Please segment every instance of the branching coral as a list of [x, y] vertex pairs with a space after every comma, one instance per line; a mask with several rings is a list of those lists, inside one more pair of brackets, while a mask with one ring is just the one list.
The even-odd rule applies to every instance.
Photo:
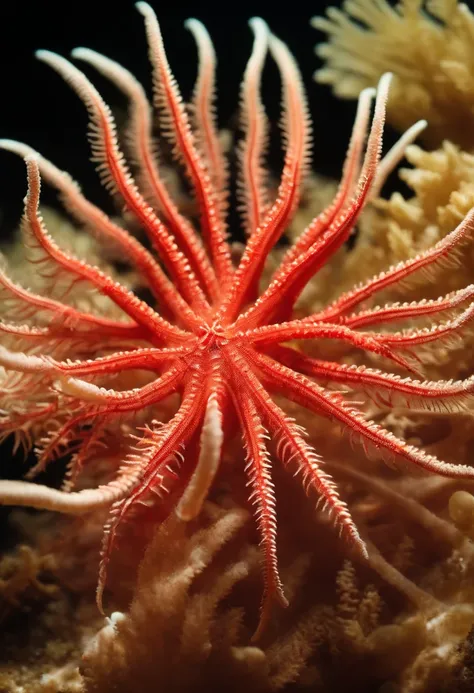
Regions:
[[[6, 554], [0, 563], [1, 579], [0, 615], [1, 619], [0, 648], [0, 690], [10, 693], [78, 693], [83, 691], [78, 665], [85, 641], [99, 628], [96, 608], [90, 596], [90, 591], [95, 581], [89, 582], [89, 594], [85, 591], [75, 593], [66, 587], [60, 561], [67, 557], [63, 547], [60, 552], [53, 539], [56, 529], [52, 523], [31, 520], [17, 512], [17, 524], [26, 528], [24, 539], [30, 541], [33, 546], [21, 545], [11, 554]], [[79, 568], [75, 554], [75, 571]]]
[[[380, 225], [385, 223], [386, 231], [393, 234], [396, 229], [407, 238], [407, 253], [413, 254], [428, 247], [446, 235], [472, 207], [474, 203], [474, 157], [449, 142], [445, 142], [440, 149], [431, 152], [427, 152], [416, 146], [409, 147], [405, 155], [414, 168], [401, 168], [400, 177], [413, 190], [414, 196], [406, 201], [401, 194], [396, 193], [387, 201], [380, 199], [375, 202], [376, 209], [381, 212], [380, 216], [376, 215], [369, 220], [374, 226], [374, 233], [382, 237]], [[472, 272], [471, 261], [465, 265], [465, 276], [471, 276]], [[403, 253], [399, 252], [398, 258], [403, 260]], [[466, 257], [472, 256], [469, 248]]]
[[329, 42], [317, 46], [317, 53], [327, 64], [316, 73], [317, 81], [332, 84], [337, 95], [354, 99], [364, 87], [375, 85], [381, 74], [388, 70], [394, 72], [395, 78], [388, 109], [388, 118], [398, 129], [403, 130], [420, 118], [427, 118], [429, 125], [425, 137], [430, 144], [438, 144], [446, 138], [468, 149], [474, 148], [474, 136], [471, 127], [465, 126], [474, 118], [474, 84], [472, 78], [474, 67], [474, 18], [467, 5], [456, 0], [401, 0], [394, 8], [388, 0], [345, 0], [342, 10], [330, 8], [327, 18], [315, 17], [312, 25], [328, 34]]
[[[113, 685], [116, 691], [152, 690], [158, 679], [164, 691], [229, 690], [281, 691], [339, 691], [350, 685], [353, 691], [379, 690], [380, 685], [398, 682], [409, 693], [436, 691], [436, 675], [443, 681], [458, 665], [458, 646], [467, 634], [474, 618], [471, 581], [474, 570], [474, 554], [463, 533], [409, 496], [414, 484], [400, 492], [403, 479], [392, 474], [379, 479], [340, 465], [331, 467], [357, 516], [365, 538], [375, 540], [391, 563], [371, 551], [370, 569], [361, 570], [339, 554], [327, 555], [329, 534], [322, 525], [308, 528], [305, 508], [294, 503], [293, 489], [284, 510], [292, 518], [287, 533], [297, 545], [287, 542], [281, 570], [293, 603], [258, 644], [249, 644], [249, 605], [257, 600], [257, 554], [249, 539], [247, 514], [237, 508], [207, 504], [199, 519], [187, 524], [171, 516], [154, 537], [141, 564], [131, 606], [122, 613], [116, 613], [88, 647], [82, 667], [87, 692], [104, 693]], [[418, 589], [414, 611], [401, 604], [396, 592], [411, 584], [406, 593], [410, 599]], [[418, 587], [397, 570], [402, 566]], [[423, 503], [433, 504], [428, 490]], [[395, 527], [401, 539], [393, 544]], [[170, 542], [180, 550], [169, 552]]]
[[[84, 657], [83, 672], [87, 691], [91, 693], [112, 690], [131, 693], [151, 690], [159, 680], [162, 690], [175, 691], [219, 690], [224, 687], [230, 691], [248, 690], [258, 692], [281, 690], [287, 683], [297, 679], [310, 655], [320, 627], [306, 615], [296, 627], [286, 634], [282, 634], [262, 649], [248, 644], [249, 632], [244, 625], [244, 609], [226, 604], [227, 595], [258, 568], [258, 557], [254, 549], [239, 537], [248, 514], [236, 508], [222, 508], [209, 504], [205, 507], [198, 528], [171, 517], [156, 534], [141, 564], [132, 603], [126, 614], [115, 613], [104, 628], [89, 645]], [[173, 551], [168, 550], [171, 541], [174, 547]]]
[[[342, 281], [346, 281], [345, 276], [362, 280], [366, 277], [367, 273], [361, 259], [370, 253], [372, 267], [381, 271], [386, 265], [404, 261], [427, 249], [444, 237], [474, 205], [474, 158], [448, 141], [439, 149], [429, 153], [414, 145], [407, 148], [406, 157], [413, 168], [403, 167], [398, 174], [414, 193], [408, 198], [397, 192], [387, 200], [381, 197], [375, 198], [360, 221], [356, 241], [350, 252], [343, 252], [341, 271]], [[474, 262], [471, 248], [467, 246], [463, 254], [463, 262], [460, 273], [445, 273], [445, 286], [455, 289], [471, 281]], [[427, 287], [427, 295], [438, 297], [436, 286]], [[405, 294], [409, 295], [409, 288], [405, 287]]]
[[36, 551], [27, 545], [20, 545], [14, 553], [5, 555], [0, 562], [0, 622], [6, 618], [11, 609], [20, 606], [24, 608], [28, 601], [28, 594], [39, 596], [49, 596], [55, 592], [57, 586], [42, 579], [42, 575], [52, 569], [52, 556], [47, 556], [38, 555]]

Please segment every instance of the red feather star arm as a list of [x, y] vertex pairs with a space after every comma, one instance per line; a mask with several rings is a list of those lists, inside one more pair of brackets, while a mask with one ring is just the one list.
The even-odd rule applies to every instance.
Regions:
[[166, 317], [170, 315], [190, 325], [195, 325], [195, 316], [167, 277], [160, 266], [146, 248], [124, 229], [112, 222], [108, 216], [83, 196], [78, 185], [68, 173], [60, 170], [30, 147], [22, 143], [10, 140], [0, 140], [0, 148], [13, 152], [25, 158], [31, 155], [37, 162], [42, 177], [59, 191], [66, 209], [82, 224], [101, 241], [118, 249], [124, 256], [128, 258], [148, 284], [150, 289], [160, 304], [161, 311]]
[[303, 175], [307, 165], [309, 141], [309, 119], [301, 77], [293, 58], [284, 44], [270, 36], [269, 45], [282, 76], [284, 109], [284, 116], [283, 120], [285, 137], [287, 144], [284, 167], [276, 201], [267, 212], [260, 225], [249, 238], [244, 252], [234, 276], [232, 285], [222, 303], [219, 316], [221, 320], [233, 322], [249, 291], [260, 278], [264, 263], [270, 251], [282, 234], [290, 220], [298, 199]]
[[421, 301], [415, 301], [408, 303], [403, 303], [387, 304], [382, 307], [378, 306], [373, 309], [350, 315], [342, 320], [343, 324], [354, 329], [376, 325], [399, 320], [406, 320], [412, 318], [422, 318], [425, 316], [436, 315], [441, 312], [447, 311], [451, 312], [465, 302], [474, 299], [474, 285], [470, 285], [464, 288], [433, 300], [422, 299]]
[[137, 2], [136, 7], [144, 16], [149, 45], [149, 54], [154, 74], [155, 105], [166, 112], [163, 117], [163, 132], [171, 138], [177, 158], [184, 162], [186, 172], [194, 188], [201, 213], [202, 232], [207, 244], [219, 281], [224, 284], [228, 282], [233, 272], [231, 263], [230, 252], [225, 235], [225, 227], [219, 207], [218, 197], [201, 155], [196, 148], [196, 144], [177, 84], [172, 74], [168, 63], [158, 22], [152, 9], [146, 2]]
[[122, 310], [157, 337], [161, 339], [173, 338], [178, 340], [186, 338], [186, 333], [161, 318], [142, 301], [119, 285], [98, 269], [78, 260], [61, 250], [48, 234], [38, 213], [40, 189], [40, 181], [39, 170], [36, 159], [27, 157], [28, 177], [28, 191], [25, 207], [25, 219], [27, 223], [27, 229], [37, 247], [43, 250], [45, 255], [57, 265], [76, 277], [88, 281], [100, 291], [111, 298]]
[[101, 564], [99, 570], [99, 582], [97, 594], [97, 602], [102, 611], [102, 592], [105, 585], [107, 568], [116, 535], [120, 524], [137, 503], [147, 504], [150, 493], [161, 498], [169, 492], [173, 481], [179, 481], [179, 476], [172, 470], [181, 456], [181, 449], [191, 437], [200, 422], [204, 396], [201, 385], [204, 374], [198, 365], [187, 383], [179, 409], [170, 421], [157, 430], [151, 428], [140, 441], [140, 447], [146, 448], [145, 454], [131, 454], [125, 462], [125, 470], [131, 462], [132, 469], [136, 469], [140, 479], [128, 497], [118, 501], [112, 508], [110, 519], [105, 528]]
[[292, 348], [280, 346], [272, 348], [271, 356], [276, 360], [295, 371], [319, 379], [320, 383], [335, 382], [348, 386], [356, 392], [363, 392], [381, 406], [406, 408], [411, 410], [451, 412], [464, 411], [468, 412], [473, 403], [474, 385], [473, 377], [460, 381], [418, 381], [363, 366], [350, 365], [324, 361], [310, 357]]
[[355, 190], [356, 181], [360, 173], [360, 161], [366, 137], [369, 122], [371, 105], [376, 93], [375, 89], [369, 88], [362, 91], [359, 97], [357, 110], [350, 142], [343, 168], [341, 180], [335, 197], [329, 207], [316, 217], [300, 235], [293, 245], [287, 252], [278, 270], [279, 274], [299, 256], [310, 248], [322, 233], [326, 231], [350, 199]]
[[258, 299], [255, 304], [239, 317], [236, 322], [243, 327], [258, 325], [268, 320], [274, 311], [281, 305], [292, 307], [303, 289], [316, 272], [347, 239], [365, 203], [375, 176], [378, 162], [380, 158], [385, 110], [391, 76], [387, 74], [381, 78], [376, 100], [375, 112], [365, 158], [360, 175], [357, 192], [350, 204], [332, 223], [327, 230], [304, 252], [297, 256], [295, 260], [276, 273], [268, 288]]
[[452, 231], [430, 248], [405, 261], [401, 262], [376, 276], [349, 292], [344, 294], [325, 310], [311, 317], [311, 319], [336, 321], [348, 311], [353, 309], [369, 299], [376, 294], [405, 280], [418, 272], [423, 273], [429, 278], [432, 272], [439, 267], [455, 267], [457, 263], [455, 252], [465, 243], [471, 241], [474, 229], [474, 213], [472, 209], [460, 224]]
[[132, 156], [139, 168], [141, 187], [149, 193], [145, 196], [155, 202], [157, 208], [163, 215], [174, 235], [174, 239], [188, 260], [191, 268], [209, 294], [216, 291], [216, 283], [214, 271], [207, 257], [201, 241], [190, 224], [179, 212], [159, 174], [154, 158], [154, 145], [151, 139], [152, 124], [151, 119], [151, 109], [143, 88], [127, 70], [117, 63], [91, 50], [83, 48], [73, 50], [72, 56], [90, 64], [116, 85], [129, 98], [131, 111], [128, 137]]
[[398, 438], [388, 431], [371, 421], [367, 421], [362, 414], [339, 394], [323, 388], [302, 375], [294, 372], [281, 364], [273, 362], [268, 357], [261, 355], [256, 355], [257, 362], [267, 380], [274, 384], [285, 396], [310, 410], [341, 423], [352, 433], [359, 437], [364, 446], [374, 446], [382, 455], [387, 453], [389, 457], [400, 457], [412, 464], [432, 472], [452, 477], [465, 478], [472, 478], [474, 468], [470, 466], [445, 463]]
[[268, 617], [268, 611], [271, 601], [275, 600], [283, 606], [288, 606], [279, 575], [276, 538], [277, 534], [276, 503], [273, 483], [271, 477], [271, 469], [270, 458], [265, 441], [269, 437], [254, 402], [254, 398], [243, 387], [238, 396], [233, 389], [233, 400], [239, 419], [243, 435], [244, 444], [247, 451], [245, 469], [249, 480], [248, 484], [251, 490], [249, 501], [255, 508], [255, 515], [261, 540], [262, 558], [265, 584], [261, 618], [259, 629], [263, 627]]
[[[263, 292], [259, 285], [265, 262], [294, 215], [309, 164], [310, 122], [303, 85], [294, 57], [260, 18], [250, 21], [255, 38], [240, 90], [242, 134], [238, 147], [238, 188], [248, 242], [235, 268], [226, 229], [230, 174], [215, 118], [216, 58], [210, 37], [200, 21], [188, 20], [200, 57], [191, 107], [184, 103], [168, 63], [158, 22], [151, 7], [142, 1], [137, 6], [144, 18], [153, 73], [154, 104], [161, 118], [161, 134], [171, 142], [177, 165], [182, 167], [196, 198], [200, 229], [183, 215], [167, 186], [152, 134], [152, 109], [142, 86], [119, 64], [83, 47], [72, 54], [104, 74], [130, 100], [128, 150], [137, 173], [136, 183], [120, 149], [112, 113], [90, 81], [67, 60], [43, 50], [37, 56], [61, 74], [85, 102], [91, 117], [92, 152], [104, 184], [138, 221], [151, 250], [85, 198], [75, 180], [29, 147], [11, 140], [0, 140], [0, 147], [25, 157], [29, 176], [22, 232], [31, 269], [39, 275], [41, 288], [33, 291], [11, 279], [3, 265], [0, 271], [0, 436], [17, 433], [17, 442], [35, 449], [37, 460], [28, 475], [30, 479], [60, 455], [70, 457], [62, 490], [24, 481], [0, 481], [0, 503], [24, 505], [72, 514], [109, 506], [110, 514], [104, 533], [97, 599], [101, 610], [109, 563], [124, 523], [139, 522], [139, 508], [153, 508], [156, 524], [174, 510], [183, 522], [196, 518], [214, 483], [228, 439], [239, 429], [247, 452], [243, 472], [247, 475], [260, 541], [265, 586], [258, 635], [264, 630], [273, 602], [287, 604], [278, 568], [277, 493], [272, 481], [273, 457], [265, 441], [269, 435], [276, 443], [276, 456], [284, 467], [299, 472], [304, 490], [315, 494], [349, 544], [376, 564], [382, 560], [362, 536], [307, 432], [273, 398], [278, 395], [338, 424], [369, 453], [453, 478], [474, 479], [474, 468], [439, 460], [368, 419], [355, 401], [362, 395], [379, 411], [395, 406], [416, 411], [471, 413], [474, 390], [474, 376], [458, 381], [425, 381], [417, 374], [429, 346], [461, 341], [474, 316], [474, 289], [472, 285], [435, 299], [375, 305], [373, 300], [385, 291], [459, 262], [459, 249], [471, 240], [474, 229], [474, 210], [455, 229], [431, 248], [348, 291], [319, 312], [299, 319], [292, 310], [305, 286], [347, 240], [363, 210], [425, 123], [416, 123], [382, 159], [382, 138], [390, 75], [383, 76], [377, 89], [362, 91], [339, 189], [332, 204], [311, 222], [287, 252]], [[40, 175], [60, 193], [64, 206], [105, 249], [113, 247], [126, 257], [153, 297], [148, 304], [106, 272], [60, 248], [45, 227], [39, 213]], [[260, 93], [266, 53], [270, 53], [281, 75], [282, 92], [284, 163], [276, 193], [271, 198], [264, 158], [269, 130]], [[293, 342], [321, 343], [332, 338], [360, 357], [382, 358], [385, 365], [379, 368], [323, 360], [304, 354]], [[110, 458], [111, 481], [97, 488], [74, 489], [113, 440], [121, 450]]]
[[239, 364], [240, 374], [251, 393], [252, 398], [256, 403], [259, 410], [267, 421], [272, 434], [279, 440], [277, 452], [283, 463], [287, 466], [294, 461], [297, 466], [297, 471], [302, 473], [304, 486], [307, 492], [314, 487], [326, 509], [334, 513], [335, 523], [357, 544], [362, 554], [367, 554], [364, 545], [344, 503], [338, 496], [335, 484], [321, 468], [321, 462], [314, 450], [306, 442], [303, 437], [306, 433], [303, 428], [298, 426], [270, 397], [250, 365], [252, 361], [252, 355], [250, 351], [245, 359], [239, 358], [237, 353], [232, 355], [233, 362]]
[[174, 278], [184, 297], [202, 310], [207, 306], [204, 295], [185, 258], [178, 248], [172, 236], [140, 194], [124, 162], [123, 156], [118, 147], [115, 124], [110, 110], [93, 86], [81, 71], [62, 57], [48, 51], [39, 51], [36, 56], [55, 69], [72, 87], [84, 102], [91, 115], [91, 140], [93, 159], [98, 164], [97, 168], [106, 187], [111, 190], [119, 192], [127, 206], [137, 218]]
[[126, 338], [128, 334], [131, 339], [145, 337], [146, 333], [133, 322], [122, 322], [82, 311], [53, 299], [25, 289], [10, 279], [4, 271], [0, 270], [0, 298], [2, 302], [1, 312], [3, 320], [9, 316], [24, 319], [30, 319], [39, 315], [49, 316], [51, 323], [56, 327], [72, 328], [87, 331], [97, 329], [109, 336], [117, 335]]

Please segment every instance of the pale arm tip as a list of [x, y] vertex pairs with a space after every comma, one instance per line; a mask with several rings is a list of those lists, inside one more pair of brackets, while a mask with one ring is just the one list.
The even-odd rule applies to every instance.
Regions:
[[135, 4], [136, 9], [145, 17], [154, 16], [155, 14], [151, 6], [146, 2], [140, 1]]

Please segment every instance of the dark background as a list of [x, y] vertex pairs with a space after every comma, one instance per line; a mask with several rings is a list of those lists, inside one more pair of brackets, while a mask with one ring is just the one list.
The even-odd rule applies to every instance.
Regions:
[[[87, 119], [85, 109], [77, 97], [50, 68], [34, 59], [34, 50], [46, 48], [67, 56], [73, 47], [84, 46], [95, 49], [125, 65], [149, 88], [150, 78], [142, 16], [135, 10], [133, 2], [109, 3], [84, 1], [56, 3], [40, 2], [25, 3], [12, 1], [0, 5], [0, 67], [1, 83], [0, 136], [27, 142], [62, 168], [69, 170], [94, 200], [105, 206], [107, 199], [97, 183], [86, 140]], [[326, 6], [342, 4], [337, 0], [313, 0], [308, 9], [306, 3], [278, 3], [278, 11], [266, 5], [222, 2], [222, 12], [216, 12], [214, 3], [151, 0], [160, 20], [169, 60], [185, 99], [191, 94], [196, 68], [196, 52], [192, 36], [183, 26], [184, 20], [193, 15], [205, 23], [213, 39], [218, 57], [218, 97], [220, 126], [232, 126], [236, 121], [240, 81], [252, 44], [252, 35], [247, 23], [249, 17], [259, 14], [265, 18], [274, 32], [288, 44], [298, 60], [304, 77], [314, 123], [314, 168], [337, 177], [347, 142], [354, 110], [353, 102], [341, 103], [333, 97], [329, 88], [316, 85], [311, 76], [319, 64], [313, 47], [323, 36], [309, 25], [311, 15], [324, 13]], [[0, 152], [0, 238], [5, 238], [18, 223], [26, 186], [23, 162], [13, 155]], [[278, 75], [269, 60], [264, 79], [264, 97], [270, 118], [277, 123], [280, 103]], [[111, 105], [121, 105], [119, 94], [91, 70], [84, 69]], [[53, 193], [45, 189], [42, 200], [50, 204], [55, 201]]]

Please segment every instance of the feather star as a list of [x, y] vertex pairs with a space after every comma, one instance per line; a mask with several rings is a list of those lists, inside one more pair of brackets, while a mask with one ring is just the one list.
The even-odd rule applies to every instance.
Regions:
[[[29, 442], [41, 430], [33, 476], [63, 450], [74, 451], [65, 488], [59, 490], [26, 481], [0, 481], [0, 502], [78, 514], [104, 507], [112, 508], [104, 535], [98, 590], [100, 609], [110, 555], [121, 523], [132, 517], [134, 508], [173, 496], [172, 509], [185, 521], [197, 516], [218, 471], [225, 439], [239, 426], [247, 453], [245, 470], [260, 537], [265, 587], [261, 623], [266, 620], [271, 602], [287, 603], [278, 570], [276, 508], [267, 438], [273, 438], [281, 464], [300, 473], [306, 491], [313, 490], [345, 537], [366, 556], [367, 550], [347, 507], [304, 431], [272, 397], [276, 394], [340, 425], [375, 454], [449, 477], [474, 479], [473, 467], [446, 463], [399, 438], [368, 418], [347, 395], [347, 391], [366, 394], [376, 403], [427, 411], [466, 411], [473, 399], [474, 380], [429, 382], [373, 368], [320, 360], [306, 355], [294, 345], [297, 340], [337, 340], [412, 372], [419, 348], [456, 337], [474, 315], [474, 285], [437, 299], [377, 306], [370, 300], [401, 281], [450, 261], [474, 230], [474, 213], [431, 248], [352, 289], [321, 311], [298, 319], [293, 309], [304, 287], [347, 240], [366, 202], [374, 195], [425, 123], [415, 124], [381, 161], [380, 154], [390, 75], [383, 76], [376, 90], [366, 89], [361, 95], [340, 185], [333, 203], [311, 222], [287, 252], [264, 290], [259, 289], [267, 257], [292, 220], [309, 164], [310, 124], [301, 76], [290, 52], [259, 18], [251, 20], [255, 43], [240, 87], [243, 135], [239, 151], [239, 181], [247, 241], [238, 263], [233, 261], [225, 223], [228, 170], [214, 117], [215, 55], [206, 29], [195, 19], [186, 22], [199, 51], [199, 70], [191, 108], [185, 107], [167, 61], [158, 22], [151, 7], [142, 1], [136, 6], [144, 17], [154, 78], [154, 99], [163, 131], [195, 194], [202, 234], [180, 212], [159, 172], [152, 136], [151, 109], [141, 85], [120, 65], [86, 48], [75, 49], [73, 56], [93, 66], [119, 88], [131, 101], [129, 145], [138, 178], [136, 183], [121, 152], [111, 111], [86, 76], [68, 61], [46, 50], [37, 56], [57, 71], [81, 97], [90, 113], [92, 153], [104, 185], [121, 200], [148, 238], [145, 246], [85, 198], [74, 180], [25, 144], [3, 139], [0, 146], [25, 157], [28, 174], [23, 230], [27, 253], [47, 284], [43, 295], [24, 288], [0, 271], [4, 315], [15, 317], [1, 322], [2, 432], [22, 431]], [[152, 306], [98, 268], [61, 249], [46, 231], [39, 212], [40, 175], [59, 191], [69, 212], [109, 246], [113, 245], [131, 263], [154, 297]], [[278, 190], [271, 199], [263, 162], [268, 126], [260, 95], [260, 82], [267, 49], [276, 63], [282, 80], [284, 163]], [[74, 491], [74, 483], [108, 429], [128, 440], [128, 452], [117, 465], [114, 479], [97, 487]], [[77, 288], [110, 302], [112, 314], [82, 308], [74, 299]], [[155, 419], [160, 404], [176, 392], [180, 401], [166, 423]], [[430, 327], [395, 328], [402, 321], [443, 316], [447, 318]], [[136, 386], [113, 388], [128, 371]]]

